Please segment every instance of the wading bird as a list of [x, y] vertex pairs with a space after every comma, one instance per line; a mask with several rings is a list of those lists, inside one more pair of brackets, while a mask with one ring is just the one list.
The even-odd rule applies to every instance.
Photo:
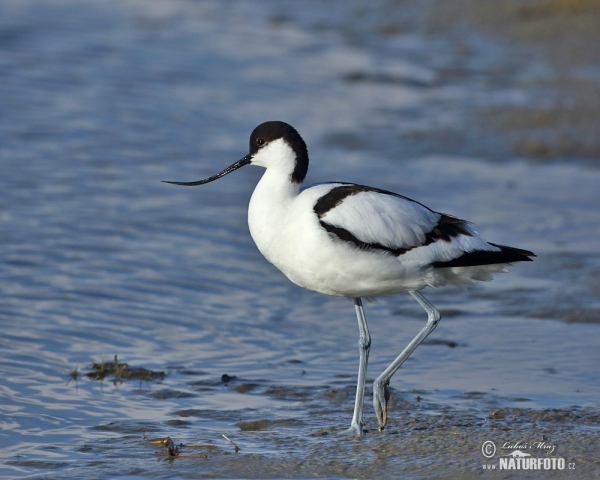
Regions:
[[436, 212], [409, 198], [381, 189], [344, 182], [321, 183], [304, 189], [299, 188], [306, 177], [309, 161], [306, 144], [293, 127], [281, 121], [270, 121], [256, 127], [250, 137], [249, 154], [221, 172], [209, 178], [193, 182], [165, 182], [185, 186], [202, 185], [218, 179], [246, 165], [254, 165], [267, 168], [251, 197], [248, 213], [248, 222], [251, 235], [261, 253], [297, 285], [319, 293], [353, 298], [359, 327], [359, 369], [354, 414], [348, 432], [358, 435], [363, 434], [363, 406], [365, 379], [371, 341], [361, 299], [407, 292], [422, 306], [428, 317], [426, 325], [382, 374], [377, 377], [373, 386], [373, 402], [380, 430], [387, 424], [388, 386], [393, 375], [413, 352], [436, 327], [440, 320], [440, 313], [420, 292], [423, 288], [450, 285], [462, 286], [491, 279], [493, 273], [506, 272], [508, 263], [530, 261], [535, 255], [530, 251], [489, 243], [479, 236], [468, 222], [450, 215]]

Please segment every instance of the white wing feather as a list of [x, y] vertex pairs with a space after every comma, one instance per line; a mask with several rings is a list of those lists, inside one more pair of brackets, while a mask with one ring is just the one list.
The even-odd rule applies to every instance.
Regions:
[[379, 244], [394, 249], [411, 248], [424, 244], [426, 236], [437, 224], [442, 215], [434, 212], [415, 202], [399, 197], [372, 191], [365, 191], [346, 197], [341, 204], [332, 209], [322, 216], [321, 220], [336, 227], [345, 229], [362, 242], [373, 244]]
[[400, 196], [367, 190], [348, 196], [339, 204], [324, 214], [320, 219], [332, 226], [345, 229], [357, 239], [365, 244], [380, 245], [396, 250], [407, 249], [400, 257], [402, 262], [413, 262], [419, 265], [429, 265], [439, 262], [447, 262], [457, 258], [466, 253], [478, 250], [489, 251], [500, 251], [498, 247], [490, 244], [478, 235], [465, 221], [460, 227], [466, 234], [458, 234], [447, 240], [437, 239], [428, 241], [427, 237], [439, 224], [442, 214], [431, 210], [419, 203]]

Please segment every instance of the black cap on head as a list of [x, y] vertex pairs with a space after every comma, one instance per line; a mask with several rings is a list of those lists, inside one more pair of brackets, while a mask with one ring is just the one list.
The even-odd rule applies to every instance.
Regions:
[[295, 153], [296, 157], [296, 165], [292, 174], [292, 181], [299, 184], [303, 182], [307, 172], [309, 160], [306, 144], [297, 131], [290, 125], [284, 122], [278, 121], [268, 121], [256, 127], [250, 136], [249, 149], [250, 155], [255, 155], [258, 150], [270, 142], [281, 138], [290, 146]]

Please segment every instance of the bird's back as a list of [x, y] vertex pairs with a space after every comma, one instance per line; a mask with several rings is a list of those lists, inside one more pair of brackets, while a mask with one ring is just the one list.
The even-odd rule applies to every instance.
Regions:
[[479, 236], [467, 222], [452, 216], [436, 212], [413, 200], [387, 191], [354, 184], [337, 182], [318, 184], [303, 190], [283, 205], [273, 205], [272, 214], [278, 218], [266, 219], [264, 207], [259, 223], [273, 225], [272, 229], [264, 228], [258, 238], [252, 233], [257, 245], [266, 258], [298, 285], [322, 293], [352, 297], [370, 297], [450, 284], [462, 286], [480, 280], [490, 280], [492, 273], [507, 272], [506, 264], [516, 261], [529, 260], [530, 252], [489, 243]]

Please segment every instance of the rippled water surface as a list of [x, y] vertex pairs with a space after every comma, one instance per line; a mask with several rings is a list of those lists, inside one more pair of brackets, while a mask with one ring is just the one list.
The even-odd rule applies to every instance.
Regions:
[[[501, 12], [516, 31], [485, 30], [492, 13], [481, 11], [482, 25], [435, 2], [121, 1], [95, 2], [24, 0], [0, 4], [0, 476], [45, 478], [244, 477], [470, 477], [482, 474], [482, 443], [491, 439], [500, 449], [505, 442], [550, 442], [573, 469], [556, 473], [582, 479], [599, 473], [600, 324], [600, 169], [594, 115], [600, 71], [588, 57], [550, 58], [543, 48], [550, 40], [524, 32], [561, 20], [578, 21], [578, 11], [519, 9], [507, 2]], [[424, 292], [445, 316], [438, 328], [393, 378], [389, 428], [378, 434], [368, 387], [365, 437], [357, 440], [336, 434], [350, 423], [358, 360], [356, 319], [351, 301], [302, 291], [262, 258], [248, 234], [245, 210], [261, 170], [245, 168], [215, 183], [190, 190], [164, 184], [160, 180], [196, 180], [214, 174], [247, 154], [247, 137], [257, 124], [276, 118], [295, 125], [308, 143], [312, 163], [307, 181], [344, 180], [387, 188], [474, 223], [489, 240], [536, 251], [535, 262], [515, 265], [510, 274], [463, 291], [453, 288]], [[382, 298], [365, 306], [373, 339], [368, 378], [376, 377], [424, 325], [425, 315], [409, 295]], [[183, 455], [169, 462], [163, 446], [150, 440], [171, 437]], [[157, 378], [127, 376], [136, 367], [157, 373]], [[107, 374], [116, 357], [116, 375]]]

